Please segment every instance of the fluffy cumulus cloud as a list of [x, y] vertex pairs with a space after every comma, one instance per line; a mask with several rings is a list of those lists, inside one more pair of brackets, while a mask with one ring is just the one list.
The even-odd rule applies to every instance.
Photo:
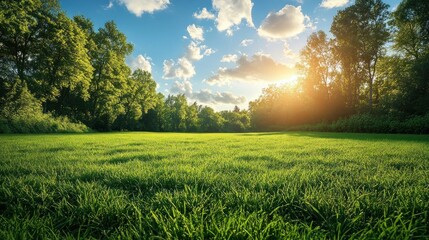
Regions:
[[303, 32], [306, 28], [306, 22], [310, 22], [309, 17], [304, 15], [301, 10], [300, 6], [297, 7], [289, 5], [287, 5], [278, 12], [272, 12], [268, 14], [261, 25], [258, 30], [258, 34], [263, 37], [270, 39], [285, 39], [293, 37]]
[[350, 1], [348, 0], [323, 0], [321, 4], [319, 5], [324, 8], [328, 8], [331, 9], [329, 8], [341, 7], [345, 5]]
[[246, 40], [242, 40], [240, 44], [241, 46], [246, 47], [252, 44], [253, 44], [254, 41], [251, 39], [244, 39]]
[[119, 2], [120, 3], [125, 5], [128, 10], [129, 11], [139, 17], [144, 13], [146, 12], [148, 13], [152, 13], [159, 10], [165, 9], [169, 4], [169, 0], [118, 0]]
[[213, 85], [223, 85], [231, 82], [232, 81], [240, 81], [267, 82], [275, 82], [289, 78], [295, 74], [295, 70], [287, 66], [277, 62], [269, 56], [261, 54], [257, 54], [250, 58], [245, 55], [241, 56], [236, 62], [237, 66], [235, 68], [225, 69], [227, 68], [222, 68], [218, 70], [217, 74], [205, 80], [208, 84]]
[[243, 19], [247, 22], [249, 26], [254, 26], [252, 19], [251, 10], [252, 12], [253, 3], [249, 0], [213, 0], [213, 7], [217, 12], [216, 22], [217, 24], [217, 29], [220, 31], [230, 30], [233, 26], [241, 23]]
[[209, 12], [206, 8], [203, 8], [199, 13], [197, 12], [193, 14], [194, 17], [198, 19], [215, 19], [215, 15], [214, 14]]
[[179, 58], [177, 62], [171, 59], [169, 60], [165, 60], [163, 64], [163, 78], [166, 79], [171, 79], [178, 78], [186, 80], [191, 78], [196, 74], [195, 69], [191, 61], [186, 58], [187, 57], [181, 57], [183, 58]]
[[170, 90], [171, 93], [176, 94], [184, 94], [188, 97], [192, 96], [193, 89], [192, 84], [191, 82], [187, 80], [183, 80], [182, 82], [178, 81], [176, 81]]
[[138, 69], [151, 73], [152, 69], [152, 67], [151, 58], [147, 57], [142, 56], [144, 55], [139, 55], [134, 59], [132, 60], [131, 65], [131, 70], [134, 71]]
[[201, 52], [205, 46], [201, 46], [194, 42], [192, 42], [188, 45], [187, 49], [186, 58], [190, 60], [198, 61], [202, 59], [204, 57], [202, 53], [201, 55]]
[[204, 41], [204, 36], [203, 38], [204, 31], [202, 27], [199, 27], [194, 24], [187, 26], [187, 30], [191, 38], [195, 40]]
[[184, 80], [182, 81], [175, 81], [171, 89], [167, 92], [174, 94], [184, 94], [187, 98], [198, 101], [199, 103], [214, 104], [220, 103], [225, 104], [235, 104], [235, 105], [244, 103], [247, 99], [243, 96], [237, 96], [229, 92], [218, 92], [212, 93], [212, 90], [204, 89], [193, 93], [193, 88], [192, 83], [188, 80]]
[[202, 90], [192, 94], [192, 99], [199, 101], [197, 102], [206, 103], [210, 103], [217, 104], [215, 103], [232, 104], [241, 104], [245, 102], [246, 98], [243, 96], [237, 96], [229, 92], [219, 92], [213, 93], [209, 90], [208, 89], [204, 89]]
[[188, 46], [187, 48], [186, 57], [189, 60], [193, 61], [197, 61], [201, 60], [204, 56], [208, 56], [216, 52], [213, 49], [209, 48], [208, 49], [206, 45], [201, 45], [198, 43], [192, 41]]
[[228, 55], [224, 55], [221, 60], [221, 62], [236, 62], [238, 58], [238, 56], [234, 54], [226, 54]]

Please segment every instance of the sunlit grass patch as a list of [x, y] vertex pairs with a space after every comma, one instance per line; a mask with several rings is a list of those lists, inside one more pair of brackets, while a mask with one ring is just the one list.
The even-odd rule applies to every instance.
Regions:
[[0, 135], [0, 239], [29, 238], [146, 238], [153, 237], [185, 239], [265, 238], [420, 238], [429, 238], [429, 140], [429, 136], [316, 133], [295, 133], [208, 134], [164, 133], [133, 133], [29, 135]]

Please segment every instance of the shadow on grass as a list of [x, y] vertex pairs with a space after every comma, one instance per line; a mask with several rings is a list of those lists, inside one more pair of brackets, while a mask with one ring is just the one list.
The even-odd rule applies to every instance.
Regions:
[[402, 134], [389, 134], [367, 133], [356, 133], [322, 132], [298, 132], [293, 131], [289, 132], [268, 132], [254, 133], [240, 134], [243, 136], [277, 136], [286, 135], [298, 137], [310, 137], [314, 138], [337, 139], [341, 139], [367, 141], [405, 141], [412, 142], [429, 143], [429, 135], [424, 135]]

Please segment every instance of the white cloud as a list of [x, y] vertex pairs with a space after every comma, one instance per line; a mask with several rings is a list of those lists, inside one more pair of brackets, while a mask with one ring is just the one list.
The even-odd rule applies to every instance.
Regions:
[[213, 0], [213, 8], [217, 10], [218, 14], [216, 20], [218, 30], [221, 31], [229, 30], [232, 26], [240, 24], [243, 19], [247, 21], [248, 25], [252, 27], [254, 26], [252, 19], [251, 10], [252, 12], [253, 3], [249, 0]]
[[341, 7], [345, 5], [350, 1], [348, 0], [323, 0], [321, 4], [319, 5], [324, 8], [330, 8], [328, 9], [332, 8]]
[[205, 56], [209, 56], [215, 53], [215, 50], [214, 50], [210, 48], [206, 49], [205, 48], [204, 54]]
[[305, 30], [306, 26], [306, 22], [310, 22], [310, 18], [302, 13], [300, 6], [296, 7], [289, 5], [287, 5], [278, 12], [273, 12], [269, 13], [261, 25], [258, 30], [258, 34], [263, 37], [270, 39], [285, 39], [296, 36]]
[[221, 62], [236, 62], [238, 58], [238, 56], [234, 54], [226, 54], [228, 55], [224, 55], [221, 60]]
[[247, 99], [243, 96], [236, 96], [231, 93], [227, 92], [223, 92], [221, 93], [217, 92], [213, 97], [214, 101], [220, 103], [237, 104], [241, 104], [245, 102], [246, 100]]
[[201, 53], [202, 47], [196, 43], [192, 41], [188, 46], [186, 56], [187, 59], [197, 61], [201, 60], [204, 56]]
[[171, 88], [168, 92], [174, 94], [183, 94], [190, 99], [195, 100], [200, 103], [204, 103], [215, 104], [219, 103], [228, 104], [243, 104], [247, 99], [243, 96], [237, 96], [229, 92], [219, 92], [213, 93], [208, 89], [203, 89], [194, 93], [192, 83], [188, 80], [184, 80], [182, 81], [175, 81], [174, 85]]
[[198, 92], [194, 93], [193, 93], [191, 98], [198, 101], [198, 102], [205, 103], [212, 103], [217, 104], [215, 103], [234, 104], [241, 104], [245, 102], [246, 98], [243, 96], [237, 96], [229, 92], [219, 92], [213, 93], [209, 90], [208, 89], [204, 89]]
[[215, 19], [215, 18], [214, 14], [210, 13], [206, 8], [203, 8], [198, 14], [197, 12], [193, 14], [194, 17], [198, 19]]
[[192, 41], [188, 46], [187, 51], [185, 56], [188, 60], [193, 61], [197, 61], [201, 60], [204, 56], [208, 56], [216, 52], [213, 49], [209, 48], [208, 49], [206, 45], [200, 45], [196, 42], [194, 42]]
[[112, 1], [111, 2], [110, 0], [108, 5], [103, 8], [106, 10], [111, 9], [113, 6], [114, 5]]
[[246, 40], [242, 40], [240, 44], [241, 46], [246, 47], [252, 44], [253, 44], [254, 41], [251, 39], [244, 39]]
[[202, 27], [199, 27], [194, 24], [187, 26], [187, 30], [189, 34], [192, 39], [197, 40], [204, 41], [204, 36], [203, 38], [204, 31]]
[[131, 70], [134, 71], [138, 69], [151, 73], [152, 69], [152, 67], [151, 58], [147, 57], [142, 56], [144, 55], [139, 55], [134, 59], [132, 60], [131, 65]]
[[169, 60], [165, 60], [163, 64], [163, 78], [166, 79], [170, 79], [177, 78], [186, 80], [191, 78], [192, 77], [196, 74], [195, 69], [191, 62], [187, 59], [187, 58], [183, 57], [178, 59], [177, 63], [175, 62], [171, 59]]
[[249, 58], [245, 55], [241, 56], [236, 62], [237, 66], [234, 68], [228, 69], [222, 68], [218, 70], [217, 74], [204, 81], [211, 85], [223, 85], [231, 82], [232, 81], [257, 82], [275, 82], [289, 78], [295, 74], [295, 69], [291, 68], [287, 66], [277, 62], [269, 56], [261, 54], [256, 54], [251, 58]]
[[176, 94], [184, 94], [188, 97], [192, 96], [193, 87], [191, 82], [187, 80], [183, 80], [182, 82], [176, 81], [170, 90], [171, 93]]
[[180, 79], [187, 80], [193, 77], [196, 73], [195, 68], [193, 62], [201, 60], [205, 56], [209, 56], [215, 52], [213, 49], [209, 48], [205, 45], [201, 45], [201, 43], [197, 41], [191, 41], [187, 48], [186, 52], [183, 57], [179, 58], [176, 63], [173, 59], [164, 60], [163, 65], [163, 79], [172, 79], [176, 78]]
[[129, 11], [139, 17], [144, 13], [146, 12], [148, 13], [152, 13], [156, 11], [165, 9], [170, 4], [169, 0], [118, 0], [120, 3], [125, 5], [128, 10]]

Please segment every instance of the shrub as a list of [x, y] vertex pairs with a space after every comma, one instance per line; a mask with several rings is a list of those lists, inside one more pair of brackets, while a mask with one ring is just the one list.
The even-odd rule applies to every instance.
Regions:
[[341, 119], [331, 123], [322, 123], [311, 125], [304, 125], [291, 128], [289, 130], [318, 131], [348, 132], [371, 133], [401, 133], [424, 134], [429, 134], [429, 112], [425, 115], [421, 116], [413, 116], [406, 119], [395, 118], [383, 115], [361, 114], [351, 116], [347, 118]]
[[89, 132], [90, 130], [88, 127], [81, 123], [73, 123], [66, 117], [54, 117], [50, 114], [46, 114], [42, 112], [41, 102], [36, 99], [28, 90], [25, 84], [18, 82], [13, 87], [11, 92], [8, 94], [6, 104], [3, 105], [0, 112], [0, 133], [44, 133]]

